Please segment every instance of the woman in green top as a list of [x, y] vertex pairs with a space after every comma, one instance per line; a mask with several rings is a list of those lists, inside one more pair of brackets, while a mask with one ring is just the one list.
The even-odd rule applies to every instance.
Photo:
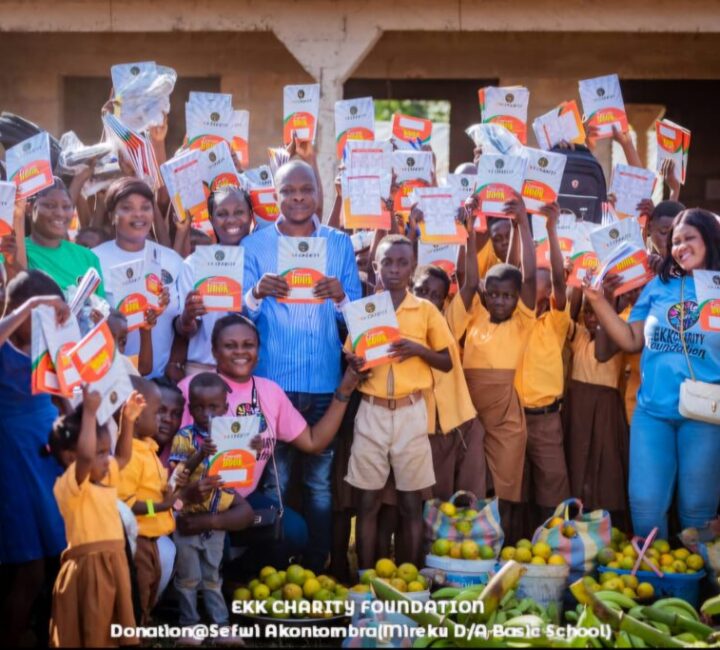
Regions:
[[[53, 185], [36, 194], [32, 200], [31, 235], [25, 239], [28, 268], [42, 270], [52, 277], [64, 291], [70, 286], [76, 285], [90, 267], [95, 268], [102, 279], [102, 274], [98, 257], [91, 251], [67, 240], [68, 227], [73, 216], [74, 208], [70, 195], [63, 181], [56, 177]], [[102, 284], [96, 289], [99, 296], [104, 297], [104, 288]]]

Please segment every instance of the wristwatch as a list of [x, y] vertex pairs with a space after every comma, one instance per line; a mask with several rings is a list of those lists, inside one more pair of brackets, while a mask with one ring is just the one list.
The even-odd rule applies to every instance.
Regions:
[[342, 394], [339, 390], [336, 390], [334, 396], [338, 401], [346, 403], [350, 401], [351, 397], [351, 395], [346, 395]]

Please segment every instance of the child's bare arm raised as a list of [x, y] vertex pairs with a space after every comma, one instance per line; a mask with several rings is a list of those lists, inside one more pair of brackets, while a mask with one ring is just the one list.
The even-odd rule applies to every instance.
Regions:
[[560, 208], [556, 201], [542, 207], [540, 211], [547, 219], [546, 225], [550, 250], [551, 276], [553, 295], [555, 306], [559, 311], [564, 311], [567, 303], [566, 287], [564, 261], [557, 232], [557, 225], [560, 213]]
[[474, 232], [473, 216], [478, 204], [477, 197], [473, 196], [466, 201], [465, 208], [465, 225], [468, 232], [465, 255], [465, 272], [463, 284], [459, 291], [466, 310], [470, 310], [474, 296], [477, 292], [479, 281], [479, 273], [477, 261], [477, 253], [476, 240]]
[[119, 469], [123, 469], [128, 463], [132, 456], [132, 443], [135, 424], [146, 405], [144, 396], [139, 391], [133, 391], [123, 407], [121, 412], [119, 432], [118, 438], [115, 450], [115, 456]]
[[529, 223], [528, 215], [522, 198], [519, 193], [514, 193], [513, 198], [506, 202], [504, 209], [505, 214], [514, 218], [516, 222], [520, 236], [521, 254], [522, 287], [520, 295], [521, 299], [527, 308], [534, 310], [536, 301], [536, 254]]
[[41, 305], [48, 305], [54, 307], [56, 314], [56, 320], [58, 325], [64, 324], [70, 316], [70, 311], [68, 306], [60, 296], [37, 296], [30, 298], [4, 318], [0, 319], [0, 345], [4, 344], [23, 322], [30, 316], [33, 309]]
[[99, 392], [90, 390], [86, 384], [83, 388], [83, 412], [76, 450], [76, 461], [75, 472], [77, 485], [81, 485], [89, 475], [96, 455], [97, 445], [97, 414], [101, 401], [101, 396]]

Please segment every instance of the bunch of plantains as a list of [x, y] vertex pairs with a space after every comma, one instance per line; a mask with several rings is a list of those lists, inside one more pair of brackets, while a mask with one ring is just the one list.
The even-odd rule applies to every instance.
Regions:
[[[699, 613], [686, 601], [676, 598], [666, 598], [649, 605], [642, 605], [615, 591], [587, 591], [581, 579], [569, 587], [579, 603], [577, 609], [565, 612], [565, 622], [559, 626], [560, 612], [554, 603], [544, 608], [529, 599], [517, 600], [515, 590], [525, 568], [511, 560], [484, 586], [471, 586], [463, 589], [443, 588], [431, 595], [436, 605], [420, 613], [408, 613], [410, 617], [429, 633], [415, 642], [414, 647], [456, 647], [489, 648], [514, 647], [591, 648], [720, 647], [720, 632], [701, 621], [701, 614], [707, 618], [720, 613], [720, 596], [705, 603]], [[403, 601], [407, 597], [382, 581], [374, 580], [372, 586], [378, 598], [387, 601]], [[479, 601], [483, 603], [473, 611], [455, 606], [460, 601]]]

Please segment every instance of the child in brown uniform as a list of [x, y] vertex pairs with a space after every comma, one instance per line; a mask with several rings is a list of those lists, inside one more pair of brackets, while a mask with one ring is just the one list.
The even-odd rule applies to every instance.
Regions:
[[563, 422], [565, 434], [565, 449], [572, 495], [580, 499], [587, 510], [602, 508], [609, 511], [614, 525], [623, 530], [631, 530], [628, 514], [627, 491], [629, 464], [629, 436], [623, 398], [618, 388], [624, 367], [624, 356], [609, 340], [600, 328], [596, 315], [587, 300], [582, 301], [582, 323], [573, 323], [568, 334], [572, 355], [570, 379], [563, 411]]
[[485, 451], [496, 494], [502, 500], [504, 527], [512, 511], [510, 504], [521, 502], [523, 473], [527, 436], [522, 405], [514, 385], [515, 374], [535, 321], [536, 288], [535, 284], [536, 256], [526, 209], [521, 197], [517, 193], [503, 208], [509, 219], [514, 219], [520, 238], [522, 271], [508, 264], [499, 264], [489, 269], [482, 291], [483, 302], [477, 295], [479, 282], [474, 238], [469, 238], [466, 259], [466, 276], [462, 288], [449, 307], [447, 317], [451, 330], [458, 341], [465, 335], [463, 365], [471, 397], [485, 431]]
[[570, 496], [570, 491], [563, 442], [563, 428], [560, 414], [564, 385], [563, 350], [571, 321], [567, 300], [563, 257], [557, 232], [557, 225], [560, 209], [556, 202], [542, 207], [541, 212], [547, 219], [547, 230], [550, 247], [550, 269], [543, 265], [537, 270], [537, 295], [536, 318], [516, 378], [515, 384], [523, 404], [528, 434], [526, 476], [529, 505], [529, 520], [522, 537], [531, 536], [533, 531], [551, 516], [556, 506]]
[[125, 551], [124, 531], [117, 504], [117, 487], [120, 469], [126, 466], [132, 455], [132, 433], [135, 422], [144, 407], [144, 399], [137, 393], [133, 393], [123, 408], [115, 458], [110, 455], [111, 440], [107, 428], [97, 426], [96, 416], [101, 400], [100, 394], [84, 388], [83, 405], [70, 415], [59, 417], [54, 426], [49, 445], [52, 453], [67, 469], [56, 482], [53, 491], [65, 523], [68, 546], [62, 557], [62, 565], [53, 590], [52, 617], [50, 623], [50, 644], [54, 647], [103, 647], [136, 644], [134, 640], [112, 639], [110, 635], [111, 624], [135, 627], [129, 570]]
[[[453, 364], [452, 371], [445, 373], [433, 370], [434, 386], [423, 393], [428, 407], [428, 425], [436, 482], [432, 489], [433, 497], [446, 500], [459, 490], [467, 490], [480, 499], [485, 497], [487, 483], [484, 445], [484, 431], [473, 406], [464, 376], [460, 354], [457, 344], [450, 347]], [[431, 301], [442, 314], [450, 289], [451, 279], [443, 269], [433, 266], [417, 268], [413, 282], [412, 291], [416, 296]]]

